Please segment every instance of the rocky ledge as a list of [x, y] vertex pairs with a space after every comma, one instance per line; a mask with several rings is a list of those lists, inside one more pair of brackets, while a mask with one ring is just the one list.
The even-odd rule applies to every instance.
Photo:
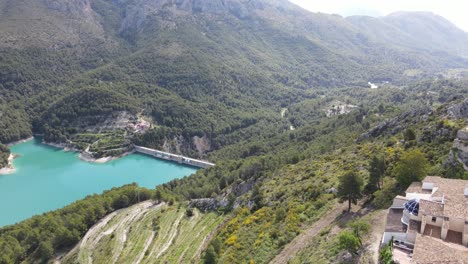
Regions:
[[463, 166], [466, 171], [468, 171], [468, 126], [463, 129], [462, 129], [457, 133], [457, 137], [454, 141], [454, 143], [451, 151], [448, 158], [447, 163], [452, 164], [459, 162], [462, 163]]
[[220, 201], [214, 198], [204, 198], [200, 199], [192, 199], [189, 204], [189, 207], [194, 207], [206, 212], [207, 211], [215, 211], [222, 207], [226, 207], [228, 205], [228, 201], [226, 200], [222, 200]]
[[395, 135], [411, 125], [411, 124], [425, 120], [432, 114], [432, 109], [429, 107], [424, 107], [406, 112], [402, 114], [397, 117], [387, 120], [381, 123], [375, 127], [369, 130], [368, 132], [364, 133], [359, 137], [358, 142], [368, 139], [377, 137], [384, 134], [389, 135]]

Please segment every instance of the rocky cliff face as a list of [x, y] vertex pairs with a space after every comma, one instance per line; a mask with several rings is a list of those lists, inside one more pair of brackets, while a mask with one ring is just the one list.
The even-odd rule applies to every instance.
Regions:
[[[146, 21], [151, 17], [155, 17], [155, 15], [158, 15], [165, 18], [160, 21], [161, 26], [171, 20], [170, 16], [178, 16], [198, 14], [213, 15], [233, 15], [241, 19], [246, 19], [251, 17], [253, 11], [263, 7], [262, 3], [258, 0], [254, 0], [250, 1], [246, 0], [139, 0], [135, 1], [117, 1], [118, 5], [125, 7], [125, 15], [121, 25], [120, 32], [123, 33], [130, 31], [138, 31], [142, 29]], [[55, 0], [47, 0], [51, 1]]]
[[68, 15], [91, 15], [92, 13], [91, 3], [90, 0], [45, 0], [45, 3], [48, 8], [52, 10], [55, 10]]
[[239, 17], [247, 17], [250, 11], [257, 9], [262, 9], [263, 5], [262, 1], [258, 0], [164, 0], [160, 1], [150, 0], [140, 0], [133, 5], [138, 6], [142, 6], [151, 7], [154, 9], [169, 9], [174, 8], [185, 11], [191, 13], [204, 13], [219, 14], [230, 13], [235, 15]]
[[[454, 164], [458, 162], [462, 164], [465, 170], [468, 171], [468, 126], [457, 132], [457, 136], [455, 140], [447, 161], [448, 164]], [[465, 119], [465, 122], [468, 118], [468, 99], [463, 100], [465, 101], [453, 105], [449, 107], [447, 113], [449, 118], [456, 119]]]
[[[92, 9], [92, 0], [25, 0], [23, 1], [10, 1], [11, 3], [7, 5], [0, 5], [0, 23], [2, 26], [0, 29], [0, 48], [5, 47], [19, 49], [27, 47], [38, 47], [53, 50], [72, 47], [81, 48], [88, 46], [93, 49], [103, 44], [108, 44], [107, 48], [111, 48], [114, 44], [105, 37], [106, 33], [101, 23], [101, 19], [97, 13]], [[79, 50], [80, 53], [84, 50]]]
[[458, 132], [451, 151], [448, 158], [447, 163], [449, 164], [453, 164], [459, 162], [461, 163], [466, 171], [468, 171], [468, 126], [463, 129], [459, 131]]
[[468, 119], [468, 98], [462, 102], [449, 107], [448, 110], [448, 116], [453, 119]]
[[405, 129], [409, 127], [414, 123], [423, 121], [428, 119], [429, 115], [431, 115], [433, 111], [430, 107], [422, 107], [422, 108], [403, 113], [399, 116], [385, 121], [381, 123], [367, 132], [362, 134], [359, 138], [358, 141], [364, 140], [377, 137], [381, 135], [395, 135], [401, 132]]
[[189, 203], [189, 207], [194, 207], [206, 212], [209, 211], [215, 211], [222, 207], [224, 207], [228, 206], [228, 201], [224, 199], [225, 200], [220, 200], [213, 198], [204, 198], [200, 199], [192, 199]]

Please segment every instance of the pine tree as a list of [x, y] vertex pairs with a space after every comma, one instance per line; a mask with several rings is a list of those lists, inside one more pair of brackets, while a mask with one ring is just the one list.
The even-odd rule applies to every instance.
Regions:
[[369, 181], [366, 187], [366, 191], [370, 193], [372, 193], [376, 191], [376, 190], [380, 190], [382, 186], [382, 182], [384, 175], [386, 167], [385, 164], [385, 160], [376, 156], [374, 156], [371, 161], [369, 165]]
[[357, 173], [353, 171], [349, 171], [340, 177], [340, 182], [338, 188], [338, 192], [337, 194], [341, 202], [348, 201], [348, 213], [351, 209], [351, 203], [357, 204], [358, 199], [362, 198], [362, 190], [363, 182], [361, 177]]

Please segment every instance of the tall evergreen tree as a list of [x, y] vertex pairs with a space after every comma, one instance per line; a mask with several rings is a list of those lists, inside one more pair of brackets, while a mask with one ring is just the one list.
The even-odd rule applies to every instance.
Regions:
[[259, 185], [255, 185], [253, 188], [251, 197], [251, 201], [255, 203], [254, 204], [251, 210], [252, 212], [257, 210], [263, 207], [262, 200], [263, 200], [263, 196]]
[[217, 255], [213, 246], [211, 244], [206, 251], [204, 257], [204, 263], [207, 264], [213, 264], [217, 263]]
[[408, 130], [405, 130], [403, 134], [405, 142], [406, 141], [411, 141], [416, 139], [416, 134], [414, 130], [410, 128], [406, 129]]
[[385, 161], [384, 159], [377, 156], [374, 156], [371, 161], [369, 165], [369, 181], [366, 187], [366, 191], [370, 193], [372, 193], [376, 191], [381, 189], [382, 183], [386, 167], [385, 165]]
[[338, 192], [337, 194], [341, 202], [348, 201], [348, 213], [351, 209], [351, 203], [357, 204], [358, 199], [362, 198], [362, 191], [363, 181], [361, 177], [357, 173], [353, 171], [349, 171], [340, 177], [340, 182], [338, 188]]

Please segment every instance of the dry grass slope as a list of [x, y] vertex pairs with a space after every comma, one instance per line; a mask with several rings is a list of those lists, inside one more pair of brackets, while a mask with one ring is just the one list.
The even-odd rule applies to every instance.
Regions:
[[169, 206], [165, 203], [156, 205], [151, 202], [144, 202], [128, 208], [123, 209], [109, 215], [91, 229], [80, 243], [60, 261], [65, 264], [72, 263], [130, 263], [134, 264], [143, 263], [188, 263], [199, 262], [200, 254], [206, 238], [225, 218], [214, 213], [202, 213], [194, 208], [194, 215], [190, 218], [186, 216], [186, 208], [180, 205]]

